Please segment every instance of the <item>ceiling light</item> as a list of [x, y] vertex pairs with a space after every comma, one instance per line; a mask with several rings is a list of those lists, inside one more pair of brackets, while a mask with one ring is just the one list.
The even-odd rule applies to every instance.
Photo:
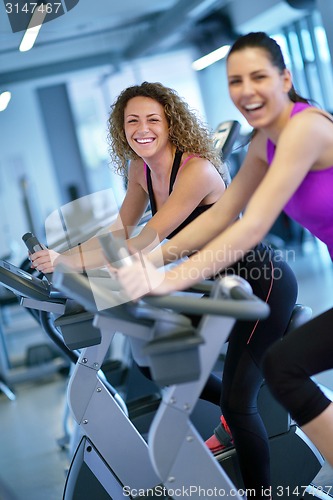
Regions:
[[11, 97], [11, 92], [7, 91], [5, 91], [0, 94], [0, 112], [5, 110], [7, 107], [10, 101]]
[[23, 52], [30, 50], [33, 46], [37, 37], [43, 22], [47, 13], [47, 5], [42, 4], [35, 8], [30, 21], [26, 31], [22, 39], [19, 49], [22, 53]]
[[225, 45], [221, 47], [198, 59], [192, 63], [192, 67], [195, 71], [199, 71], [220, 60], [224, 58], [227, 54], [230, 48], [230, 45]]

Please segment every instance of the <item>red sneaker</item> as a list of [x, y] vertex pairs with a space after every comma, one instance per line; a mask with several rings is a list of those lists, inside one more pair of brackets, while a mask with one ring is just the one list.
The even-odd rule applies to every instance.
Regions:
[[219, 453], [233, 446], [233, 441], [231, 432], [227, 423], [223, 415], [220, 417], [221, 423], [215, 428], [214, 433], [209, 439], [205, 442], [207, 446], [214, 455]]

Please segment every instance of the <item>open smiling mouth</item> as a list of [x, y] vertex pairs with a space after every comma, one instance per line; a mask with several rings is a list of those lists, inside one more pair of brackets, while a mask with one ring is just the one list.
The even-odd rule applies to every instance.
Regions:
[[136, 142], [139, 144], [147, 144], [151, 143], [156, 139], [154, 138], [146, 138], [144, 139], [135, 139], [135, 143]]
[[244, 106], [244, 108], [247, 112], [251, 112], [256, 111], [263, 108], [264, 104], [262, 103], [252, 103], [254, 104], [249, 104]]

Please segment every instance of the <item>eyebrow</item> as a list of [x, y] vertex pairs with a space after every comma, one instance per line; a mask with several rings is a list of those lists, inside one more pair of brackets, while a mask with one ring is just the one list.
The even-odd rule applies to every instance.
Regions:
[[[160, 117], [162, 116], [157, 113], [151, 113], [145, 116], [149, 117], [156, 116]], [[139, 115], [132, 113], [127, 115], [125, 116], [127, 117], [139, 117]]]
[[[249, 74], [251, 75], [255, 75], [257, 74], [265, 71], [265, 69], [260, 69], [253, 71]], [[236, 75], [229, 75], [228, 78], [242, 77], [241, 76], [243, 75], [234, 74]]]

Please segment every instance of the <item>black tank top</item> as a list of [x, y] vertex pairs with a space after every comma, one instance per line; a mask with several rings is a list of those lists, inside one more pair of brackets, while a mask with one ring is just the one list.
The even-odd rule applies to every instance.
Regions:
[[[213, 204], [197, 206], [190, 215], [171, 233], [166, 238], [170, 239], [174, 236], [201, 214], [211, 207]], [[169, 195], [171, 194], [176, 177], [178, 172], [181, 165], [180, 163], [183, 152], [177, 150], [175, 155], [170, 177], [169, 190]], [[152, 186], [151, 173], [148, 165], [146, 169], [146, 174], [148, 193], [150, 201], [152, 216], [157, 212], [156, 204]]]

